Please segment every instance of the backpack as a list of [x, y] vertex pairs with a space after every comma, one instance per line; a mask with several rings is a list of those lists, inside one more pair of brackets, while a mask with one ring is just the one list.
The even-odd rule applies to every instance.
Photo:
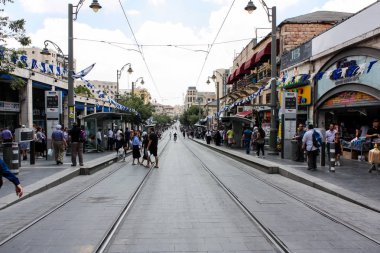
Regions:
[[322, 143], [322, 139], [320, 135], [317, 131], [314, 130], [312, 136], [313, 146], [317, 148], [321, 148], [320, 147]]
[[83, 142], [83, 144], [86, 140], [86, 132], [83, 130], [80, 131], [79, 142]]

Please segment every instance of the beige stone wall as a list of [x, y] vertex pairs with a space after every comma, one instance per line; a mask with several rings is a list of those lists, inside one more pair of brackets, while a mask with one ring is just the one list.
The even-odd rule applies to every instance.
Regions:
[[294, 48], [307, 41], [318, 35], [332, 27], [332, 24], [310, 23], [312, 24], [285, 24], [281, 27], [280, 32], [280, 54], [289, 51]]

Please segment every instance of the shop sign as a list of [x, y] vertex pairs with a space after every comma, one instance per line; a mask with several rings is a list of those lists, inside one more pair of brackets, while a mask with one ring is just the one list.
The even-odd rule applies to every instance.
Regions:
[[287, 89], [288, 92], [295, 92], [298, 94], [298, 98], [297, 101], [299, 106], [310, 105], [311, 103], [311, 85], [307, 85], [305, 86], [291, 89]]
[[334, 108], [356, 106], [354, 107], [366, 105], [367, 106], [373, 104], [377, 104], [378, 100], [375, 98], [367, 94], [361, 92], [351, 91], [347, 91], [339, 94], [331, 98], [324, 103], [323, 107]]
[[317, 85], [317, 99], [321, 98], [325, 94], [339, 85], [350, 84], [363, 84], [379, 90], [380, 90], [380, 79], [378, 78], [380, 74], [380, 64], [379, 60], [373, 57], [367, 56], [350, 56], [339, 60], [330, 66], [326, 71], [320, 72], [321, 76], [318, 80]]
[[20, 112], [20, 104], [18, 103], [12, 102], [0, 101], [0, 111], [15, 112]]
[[282, 70], [301, 62], [311, 57], [312, 53], [312, 45], [311, 41], [309, 41], [305, 43], [285, 54], [281, 57], [281, 68]]

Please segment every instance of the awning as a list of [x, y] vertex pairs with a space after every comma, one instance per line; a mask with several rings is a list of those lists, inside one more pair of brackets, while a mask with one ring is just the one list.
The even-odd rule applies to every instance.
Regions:
[[249, 70], [245, 70], [245, 63], [243, 63], [236, 71], [236, 75], [235, 73], [236, 78], [237, 78], [246, 74], [249, 74]]
[[249, 60], [245, 62], [244, 70], [247, 71], [248, 71], [254, 68], [254, 67], [256, 63], [256, 57], [257, 53], [255, 53]]
[[238, 69], [236, 69], [228, 78], [227, 84], [232, 84], [234, 81], [236, 77], [236, 73]]
[[252, 114], [252, 110], [248, 110], [250, 111], [245, 111], [237, 113], [236, 116], [239, 117], [243, 118], [247, 117], [247, 116]]
[[265, 56], [271, 55], [271, 42], [267, 44], [264, 49], [257, 53], [255, 59], [255, 61], [256, 63], [261, 61], [264, 57]]

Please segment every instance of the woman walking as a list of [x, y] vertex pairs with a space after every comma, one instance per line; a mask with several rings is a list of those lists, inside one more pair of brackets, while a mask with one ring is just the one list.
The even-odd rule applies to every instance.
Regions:
[[139, 165], [140, 163], [141, 165], [140, 161], [141, 154], [140, 153], [140, 141], [137, 130], [136, 132], [135, 130], [134, 135], [132, 141], [132, 149], [133, 161], [132, 165], [136, 165], [135, 160], [136, 158]]

